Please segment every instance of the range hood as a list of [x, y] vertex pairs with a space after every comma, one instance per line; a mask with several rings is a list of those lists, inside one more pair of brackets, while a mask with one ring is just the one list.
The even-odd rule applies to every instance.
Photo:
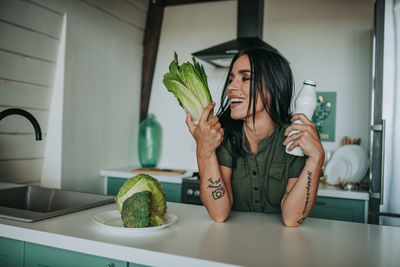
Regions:
[[266, 49], [277, 50], [262, 40], [264, 5], [264, 0], [238, 0], [237, 11], [238, 9], [237, 34], [237, 39], [232, 40], [206, 49], [191, 54], [192, 55], [209, 63], [217, 67], [229, 67], [229, 66], [234, 55], [240, 50], [256, 47], [261, 47]]

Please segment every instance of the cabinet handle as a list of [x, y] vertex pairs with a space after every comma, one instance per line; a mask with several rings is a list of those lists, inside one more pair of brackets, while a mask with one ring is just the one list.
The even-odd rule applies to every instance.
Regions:
[[326, 205], [326, 202], [324, 201], [316, 201], [315, 204], [318, 205]]
[[[381, 133], [381, 163], [380, 184], [380, 193], [376, 192], [372, 192], [372, 188], [370, 186], [370, 195], [375, 198], [379, 198], [380, 200], [380, 204], [383, 205], [384, 195], [384, 179], [385, 171], [384, 173], [385, 152], [385, 145], [386, 123], [385, 119], [382, 119], [382, 123], [373, 125], [372, 126], [371, 139], [372, 137], [372, 132], [375, 131], [380, 131]], [[373, 142], [371, 141], [370, 169], [370, 181], [372, 181], [373, 177], [372, 170], [371, 172], [372, 164], [372, 152]]]
[[381, 163], [381, 184], [380, 182], [381, 189], [380, 204], [383, 205], [384, 197], [384, 171], [385, 153], [385, 142], [386, 126], [386, 122], [383, 118], [382, 123], [382, 147], [381, 158], [382, 156]]

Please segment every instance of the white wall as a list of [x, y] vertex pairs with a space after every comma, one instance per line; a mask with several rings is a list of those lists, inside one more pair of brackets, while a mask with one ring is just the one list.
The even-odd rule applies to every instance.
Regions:
[[[371, 33], [373, 26], [373, 0], [334, 0], [265, 0], [263, 40], [278, 48], [291, 64], [294, 73], [297, 90], [301, 85], [303, 80], [308, 79], [316, 80], [320, 91], [337, 91], [336, 142], [323, 142], [327, 151], [339, 148], [341, 139], [346, 135], [352, 138], [361, 137], [363, 147], [368, 150], [369, 138], [371, 51]], [[185, 114], [173, 96], [165, 88], [162, 83], [162, 77], [173, 57], [174, 50], [178, 53], [181, 62], [191, 60], [190, 53], [236, 38], [236, 1], [215, 2], [167, 7], [165, 11], [159, 50], [154, 78], [149, 111], [155, 114], [163, 127], [163, 149], [159, 165], [165, 167], [188, 168], [197, 168], [195, 153], [195, 144], [187, 130], [185, 122]], [[205, 70], [209, 78], [211, 93], [218, 106], [226, 70], [217, 69], [204, 63]]]
[[361, 144], [364, 149], [369, 150], [369, 140], [371, 81], [373, 13], [373, 0], [337, 0], [333, 1], [325, 0], [275, 0], [266, 2], [266, 22], [264, 26], [264, 38], [283, 53], [291, 63], [296, 82], [296, 89], [300, 88], [303, 80], [308, 79], [317, 81], [317, 91], [337, 91], [336, 126], [335, 142], [322, 142], [326, 150], [333, 150], [341, 146], [341, 140], [345, 135], [354, 138], [361, 138]]
[[[192, 60], [191, 53], [235, 38], [236, 34], [236, 20], [237, 16], [236, 11], [236, 1], [218, 1], [208, 3], [173, 6], [165, 8], [159, 47], [150, 100], [149, 112], [155, 114], [157, 120], [161, 123], [163, 132], [163, 140], [162, 151], [159, 165], [165, 167], [197, 169], [195, 153], [195, 144], [192, 137], [188, 131], [185, 122], [186, 114], [171, 93], [168, 92], [162, 83], [162, 77], [168, 71], [168, 67], [173, 58], [174, 50], [178, 53], [179, 64]], [[208, 64], [203, 64], [208, 77], [210, 90], [214, 101], [218, 104], [220, 96], [220, 90], [224, 83], [225, 69], [217, 69]]]
[[42, 168], [41, 185], [46, 187], [57, 188], [61, 188], [62, 174], [62, 151], [63, 129], [64, 89], [65, 58], [66, 34], [67, 17], [66, 13], [63, 17], [62, 29], [61, 31], [57, 62], [54, 80], [53, 92], [50, 106], [48, 124], [48, 131]]
[[[12, 0], [1, 0], [0, 16], [2, 20], [15, 18], [25, 27], [18, 27], [18, 31], [25, 31], [12, 40], [3, 37], [4, 27], [15, 27], [0, 20], [0, 78], [9, 74], [10, 80], [19, 80], [14, 84], [0, 79], [1, 96], [0, 107], [26, 105], [36, 107], [33, 111], [46, 131], [58, 49], [58, 45], [42, 45], [41, 40], [53, 36], [55, 26], [59, 36], [64, 13], [66, 16], [65, 59], [63, 98], [62, 123], [57, 125], [53, 132], [62, 131], [61, 146], [61, 164], [46, 164], [46, 175], [42, 185], [53, 185], [68, 189], [102, 193], [104, 182], [99, 173], [101, 169], [106, 168], [138, 164], [137, 153], [137, 131], [139, 120], [142, 44], [148, 5], [148, 0], [84, 0], [80, 1], [58, 0], [33, 0], [29, 2]], [[39, 166], [36, 173], [20, 170], [10, 158], [22, 158], [20, 147], [24, 147], [31, 142], [36, 144], [29, 125], [21, 130], [25, 134], [20, 136], [19, 147], [9, 148], [13, 135], [6, 131], [17, 131], [10, 121], [7, 125], [2, 121], [0, 131], [0, 139], [6, 147], [7, 151], [2, 147], [0, 155], [0, 176], [2, 180], [7, 178], [11, 169], [26, 177], [34, 175], [36, 181], [40, 181], [44, 146], [27, 148], [28, 154], [23, 157], [35, 157]], [[28, 60], [17, 53], [27, 54], [30, 50], [20, 52], [20, 47], [33, 48], [40, 58], [47, 58], [48, 53], [52, 58], [52, 63], [36, 59]], [[26, 32], [26, 27], [40, 30], [39, 37], [34, 36], [30, 31]], [[28, 96], [30, 105], [21, 102], [21, 96]], [[45, 90], [45, 96], [24, 93], [29, 90], [38, 94]], [[8, 45], [5, 49], [19, 52], [18, 53], [3, 51], [1, 44]], [[12, 58], [17, 58], [15, 68], [10, 63]], [[12, 5], [25, 6], [12, 9], [4, 8]], [[54, 22], [47, 19], [52, 16], [59, 19]], [[3, 94], [7, 91], [15, 91], [14, 95]], [[11, 178], [10, 182], [25, 182]], [[32, 44], [32, 38], [36, 38], [37, 44]], [[5, 153], [10, 157], [3, 161]], [[40, 11], [41, 15], [35, 13], [36, 9]], [[45, 111], [45, 119], [40, 118]], [[38, 104], [47, 106], [37, 108]], [[54, 98], [60, 100], [60, 95]], [[52, 177], [51, 173], [57, 174]], [[30, 136], [26, 135], [27, 130]]]
[[47, 0], [34, 0], [42, 5], [67, 15], [65, 60], [65, 64], [62, 153], [61, 188], [102, 193], [104, 183], [102, 178], [99, 174], [100, 170], [104, 168], [137, 164], [137, 127], [139, 122], [140, 90], [142, 54], [142, 42], [147, 11], [147, 1], [130, 1], [120, 0], [111, 2], [88, 0], [83, 1]]

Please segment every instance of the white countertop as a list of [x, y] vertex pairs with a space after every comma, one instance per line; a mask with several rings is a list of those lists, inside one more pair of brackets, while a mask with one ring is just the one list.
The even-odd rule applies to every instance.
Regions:
[[[128, 179], [138, 174], [131, 171], [139, 167], [120, 167], [122, 168], [109, 169], [101, 170], [100, 173], [101, 176], [108, 177], [126, 178]], [[186, 177], [192, 177], [195, 170], [186, 170], [185, 174], [179, 175], [164, 175], [154, 174], [150, 175], [152, 176], [161, 182], [176, 183], [180, 184], [182, 183], [182, 179]]]
[[354, 191], [346, 190], [330, 185], [326, 185], [320, 184], [319, 186], [317, 195], [323, 197], [327, 197], [344, 198], [348, 199], [369, 200], [369, 192], [367, 191]]
[[232, 212], [226, 223], [216, 223], [211, 220], [203, 206], [174, 203], [168, 203], [168, 211], [178, 216], [177, 222], [159, 231], [137, 234], [115, 233], [92, 222], [91, 217], [97, 213], [116, 209], [115, 203], [108, 205], [32, 223], [26, 223], [4, 219], [0, 219], [0, 236], [110, 258], [154, 266], [308, 266], [397, 266], [400, 261], [399, 245], [400, 235], [400, 228], [309, 218], [298, 228], [286, 228], [282, 224], [280, 215], [269, 215], [261, 213]]
[[0, 182], [0, 189], [9, 188], [17, 187], [22, 186], [26, 186], [23, 184], [10, 183]]
[[[320, 184], [319, 189], [317, 195], [323, 197], [330, 197], [352, 199], [365, 200], [369, 200], [369, 193], [366, 191], [352, 191], [344, 190], [340, 188], [333, 186], [324, 185]], [[106, 177], [131, 178], [136, 174], [131, 171], [135, 168], [133, 167], [123, 167], [125, 168], [106, 169], [100, 171], [100, 175]], [[192, 176], [195, 170], [187, 170], [187, 172], [182, 175], [177, 176], [169, 175], [151, 175], [161, 182], [177, 183], [181, 184], [183, 178]]]

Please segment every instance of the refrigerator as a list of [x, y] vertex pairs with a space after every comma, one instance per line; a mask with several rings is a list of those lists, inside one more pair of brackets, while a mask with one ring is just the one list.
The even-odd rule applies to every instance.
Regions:
[[374, 14], [374, 28], [371, 89], [372, 89], [371, 116], [371, 129], [369, 186], [370, 194], [368, 223], [385, 225], [400, 226], [400, 0], [376, 0]]

